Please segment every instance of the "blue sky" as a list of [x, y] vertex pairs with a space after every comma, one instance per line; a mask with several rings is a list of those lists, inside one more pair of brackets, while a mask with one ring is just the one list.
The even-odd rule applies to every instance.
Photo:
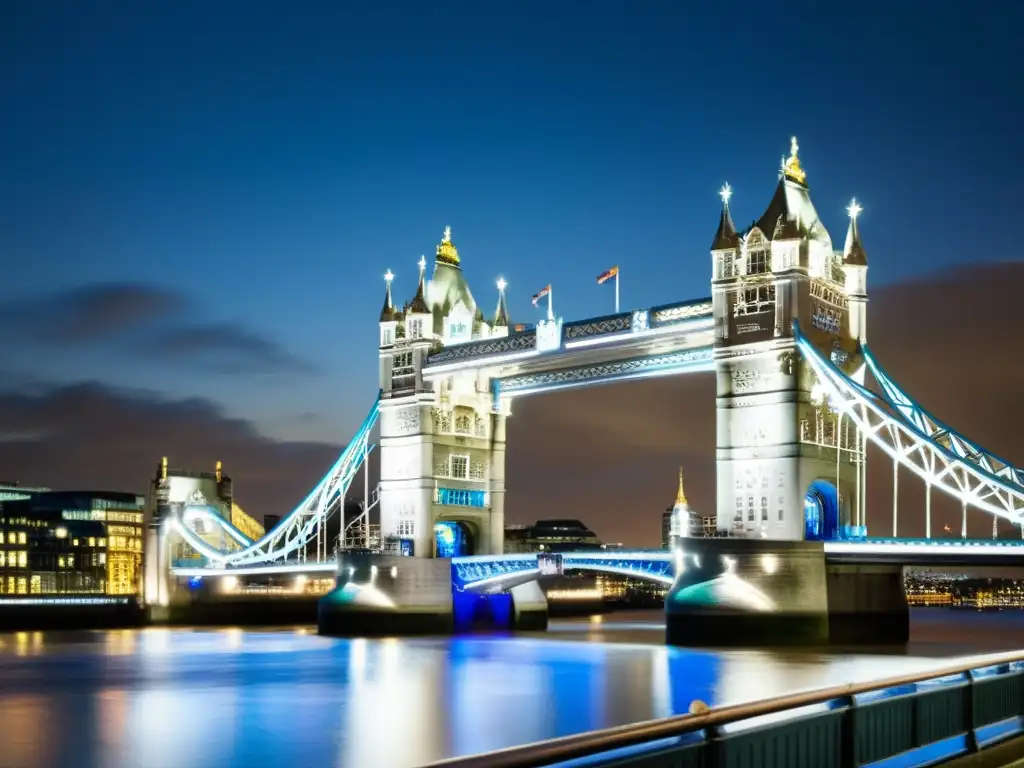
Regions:
[[[820, 7], [818, 3], [538, 2], [437, 3], [185, 2], [173, 4], [11, 0], [0, 7], [0, 255], [0, 316], [9, 318], [0, 372], [9, 383], [87, 381], [210, 400], [274, 439], [345, 442], [376, 392], [376, 321], [387, 267], [395, 271], [398, 298], [412, 295], [419, 254], [430, 255], [448, 224], [477, 298], [487, 308], [495, 300], [494, 279], [507, 277], [512, 320], [536, 319], [528, 297], [550, 281], [559, 313], [573, 319], [610, 311], [612, 290], [594, 284], [597, 273], [619, 263], [624, 306], [644, 306], [707, 295], [719, 186], [732, 184], [734, 218], [741, 227], [761, 214], [773, 191], [779, 159], [795, 133], [817, 209], [839, 243], [850, 196], [860, 199], [873, 286], [899, 283], [958, 264], [1019, 258], [1012, 232], [1021, 196], [1020, 74], [1016, 35], [1024, 14], [1017, 4], [985, 2], [963, 5], [877, 2]], [[121, 287], [99, 303], [143, 307], [90, 338], [44, 342], [37, 326], [106, 284]]]

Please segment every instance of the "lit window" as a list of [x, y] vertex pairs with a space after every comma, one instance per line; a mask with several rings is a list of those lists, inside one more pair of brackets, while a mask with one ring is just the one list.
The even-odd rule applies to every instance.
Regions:
[[58, 556], [58, 567], [60, 568], [64, 568], [66, 563], [65, 557], [64, 556], [60, 556], [59, 558]]
[[0, 550], [0, 567], [4, 567], [6, 563], [6, 553], [4, 550]]
[[0, 531], [0, 544], [3, 544], [4, 542], [4, 532], [2, 531]]
[[452, 455], [450, 458], [450, 476], [453, 478], [464, 479], [468, 479], [469, 460], [468, 456], [462, 456]]
[[17, 552], [18, 556], [18, 567], [27, 567], [27, 554], [25, 551]]
[[99, 538], [98, 541], [98, 546], [101, 547], [106, 547], [106, 539], [104, 538]]
[[75, 557], [72, 553], [71, 555], [68, 555], [67, 561], [68, 567], [74, 567], [75, 563]]
[[26, 533], [22, 531], [18, 533], [18, 543], [23, 545], [27, 543], [27, 538]]
[[79, 546], [79, 541], [76, 537], [72, 542], [72, 545], [76, 547]]
[[96, 545], [96, 541], [95, 537], [89, 537], [88, 540], [88, 546], [91, 547], [95, 547]]
[[747, 271], [749, 275], [766, 274], [769, 270], [769, 266], [768, 251], [764, 248], [758, 248], [748, 252], [748, 267]]

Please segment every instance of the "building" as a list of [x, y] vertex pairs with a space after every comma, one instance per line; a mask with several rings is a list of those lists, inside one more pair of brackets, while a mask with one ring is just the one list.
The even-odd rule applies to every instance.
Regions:
[[0, 595], [60, 595], [75, 594], [138, 595], [142, 586], [142, 566], [144, 498], [130, 493], [91, 491], [33, 491], [28, 497], [0, 502]]
[[393, 303], [391, 270], [385, 274], [386, 290], [379, 321], [381, 478], [380, 483], [380, 533], [385, 542], [396, 542], [401, 553], [422, 557], [501, 553], [504, 530], [504, 452], [506, 411], [496, 408], [488, 384], [475, 375], [456, 377], [433, 386], [423, 380], [422, 370], [428, 356], [440, 345], [453, 346], [474, 340], [509, 336], [509, 318], [505, 300], [505, 282], [499, 279], [496, 309], [488, 320], [471, 292], [461, 268], [461, 258], [447, 227], [437, 249], [431, 278], [426, 279], [427, 260], [420, 258], [418, 283], [413, 297], [399, 308]]
[[676, 502], [662, 514], [662, 548], [667, 549], [672, 549], [679, 538], [700, 538], [715, 537], [717, 533], [717, 520], [713, 517], [702, 516], [689, 507], [684, 491], [682, 467], [679, 472]]
[[505, 553], [522, 553], [548, 551], [569, 551], [604, 548], [602, 544], [595, 533], [578, 520], [563, 519], [539, 520], [532, 526], [512, 526], [505, 529]]
[[[168, 457], [163, 457], [151, 482], [146, 508], [148, 520], [161, 520], [168, 514], [175, 514], [201, 538], [214, 548], [225, 550], [237, 545], [222, 526], [211, 524], [208, 517], [201, 515], [186, 515], [185, 510], [199, 510], [216, 515], [232, 525], [250, 540], [257, 540], [265, 534], [265, 527], [246, 513], [234, 500], [232, 479], [224, 473], [222, 462], [216, 462], [212, 472], [168, 468]], [[175, 560], [197, 559], [198, 555], [185, 542], [178, 540], [170, 557]]]
[[12, 481], [0, 481], [0, 502], [22, 500], [30, 498], [36, 494], [46, 492], [50, 490], [49, 488], [40, 487], [22, 486], [20, 483]]

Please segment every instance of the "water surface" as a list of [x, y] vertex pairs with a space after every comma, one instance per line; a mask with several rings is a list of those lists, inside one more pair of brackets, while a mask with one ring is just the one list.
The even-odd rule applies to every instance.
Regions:
[[361, 768], [406, 768], [451, 755], [474, 753], [581, 731], [686, 712], [694, 698], [712, 705], [748, 701], [794, 690], [871, 679], [948, 664], [948, 655], [1020, 647], [1024, 621], [1020, 614], [986, 615], [942, 612], [914, 618], [919, 630], [908, 654], [845, 655], [817, 652], [702, 651], [663, 647], [657, 616], [554, 623], [549, 635], [415, 639], [351, 640], [320, 637], [308, 629], [254, 631], [166, 629], [0, 635], [0, 767], [52, 766], [110, 768], [325, 766]]

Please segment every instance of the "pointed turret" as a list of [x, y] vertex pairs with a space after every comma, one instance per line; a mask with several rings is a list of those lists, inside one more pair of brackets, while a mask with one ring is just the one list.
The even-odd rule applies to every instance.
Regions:
[[866, 253], [861, 243], [857, 221], [858, 215], [863, 210], [854, 198], [847, 209], [850, 220], [843, 255], [843, 262], [845, 266], [867, 266], [867, 260]]
[[426, 284], [425, 277], [426, 261], [423, 255], [418, 262], [419, 272], [417, 291], [409, 306], [409, 312], [417, 314], [426, 314], [431, 312], [426, 299]]
[[389, 269], [385, 274], [386, 288], [384, 301], [380, 316], [380, 322], [390, 322], [395, 320], [395, 310], [392, 297], [392, 281], [394, 276]]
[[671, 511], [670, 529], [673, 548], [677, 544], [679, 539], [691, 537], [700, 535], [699, 526], [692, 511], [689, 507], [685, 495], [683, 483], [683, 470], [680, 466], [679, 475], [679, 481], [676, 499]]
[[492, 334], [496, 336], [506, 336], [510, 327], [505, 294], [507, 283], [503, 277], [499, 277], [496, 284], [499, 292], [498, 301], [494, 318], [492, 325]]
[[379, 325], [380, 329], [380, 347], [387, 347], [394, 344], [397, 336], [397, 330], [399, 315], [394, 306], [392, 296], [392, 283], [394, 276], [389, 268], [384, 275], [386, 285], [385, 298], [380, 317]]
[[739, 237], [732, 219], [729, 207], [729, 201], [733, 191], [727, 182], [722, 188], [719, 193], [723, 203], [720, 222], [710, 250], [722, 250], [733, 249], [739, 245]]

